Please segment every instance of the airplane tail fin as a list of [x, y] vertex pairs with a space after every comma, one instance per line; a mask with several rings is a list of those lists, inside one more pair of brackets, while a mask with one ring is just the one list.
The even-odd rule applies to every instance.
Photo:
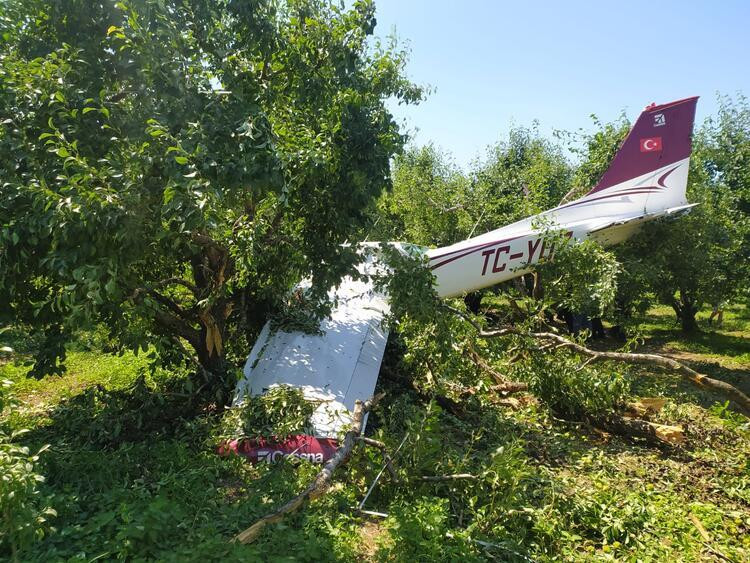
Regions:
[[687, 172], [692, 148], [692, 133], [698, 96], [657, 106], [653, 104], [645, 108], [633, 126], [608, 168], [594, 188], [586, 195], [586, 199], [595, 194], [602, 196], [611, 194], [630, 195], [642, 194], [647, 195], [648, 206], [679, 206], [686, 203]]

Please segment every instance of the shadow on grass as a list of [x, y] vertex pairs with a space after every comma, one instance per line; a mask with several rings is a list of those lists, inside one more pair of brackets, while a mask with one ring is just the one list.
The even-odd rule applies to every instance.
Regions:
[[78, 394], [63, 400], [52, 408], [47, 414], [48, 422], [29, 432], [25, 441], [66, 444], [98, 448], [111, 448], [126, 442], [137, 442], [173, 436], [180, 427], [180, 422], [194, 418], [198, 414], [208, 412], [212, 407], [204, 397], [184, 393], [185, 380], [176, 378], [156, 388], [151, 387], [140, 377], [127, 389], [109, 390], [100, 385], [90, 386]]
[[659, 328], [650, 330], [646, 342], [646, 346], [661, 346], [668, 342], [679, 342], [679, 348], [686, 351], [705, 354], [720, 355], [732, 358], [745, 355], [750, 355], [750, 339], [742, 336], [738, 336], [716, 331], [699, 331], [688, 334], [675, 329]]

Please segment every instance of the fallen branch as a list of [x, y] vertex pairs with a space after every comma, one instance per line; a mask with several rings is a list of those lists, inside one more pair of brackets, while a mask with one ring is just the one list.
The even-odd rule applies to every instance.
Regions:
[[374, 447], [380, 450], [384, 460], [385, 465], [392, 479], [396, 483], [400, 483], [400, 479], [392, 464], [392, 458], [388, 453], [386, 445], [382, 442], [371, 438], [360, 436], [356, 439], [366, 445]]
[[476, 480], [479, 478], [477, 476], [470, 474], [462, 473], [464, 474], [454, 474], [431, 476], [421, 476], [420, 480], [424, 481], [435, 482], [439, 482], [461, 480]]
[[235, 537], [233, 541], [245, 544], [253, 542], [260, 534], [267, 525], [281, 521], [286, 515], [299, 509], [309, 500], [315, 499], [325, 493], [336, 469], [349, 458], [362, 430], [364, 415], [372, 409], [384, 395], [380, 394], [365, 402], [357, 401], [355, 407], [353, 415], [352, 428], [346, 433], [341, 445], [334, 456], [330, 459], [304, 491], [273, 512], [266, 515]]
[[664, 425], [653, 423], [639, 419], [620, 416], [620, 415], [613, 414], [604, 417], [594, 418], [590, 419], [590, 423], [595, 427], [621, 436], [641, 438], [653, 445], [662, 446], [666, 444], [671, 445], [676, 445], [681, 444], [684, 440], [684, 433], [682, 427]]
[[607, 360], [612, 360], [635, 364], [655, 365], [673, 370], [680, 374], [683, 378], [699, 387], [707, 388], [723, 394], [735, 402], [746, 416], [750, 417], [750, 398], [741, 391], [732, 385], [723, 381], [711, 378], [688, 367], [673, 359], [655, 354], [647, 354], [616, 352], [596, 351], [556, 334], [548, 332], [530, 333], [533, 337], [557, 342], [560, 347], [566, 347], [590, 358], [592, 362]]
[[514, 327], [505, 327], [501, 329], [486, 332], [479, 324], [464, 313], [454, 308], [446, 306], [449, 310], [462, 317], [476, 329], [479, 337], [490, 338], [505, 336], [513, 334], [522, 336], [526, 335], [531, 337], [556, 343], [554, 349], [567, 348], [590, 358], [589, 362], [611, 360], [634, 364], [649, 365], [655, 365], [675, 371], [688, 381], [701, 388], [707, 388], [722, 394], [732, 400], [739, 406], [742, 413], [750, 418], [750, 398], [737, 388], [726, 382], [708, 377], [673, 359], [655, 354], [650, 354], [598, 351], [593, 350], [552, 332], [536, 332], [526, 333]]
[[490, 375], [496, 383], [492, 388], [493, 391], [499, 392], [507, 394], [522, 391], [528, 390], [528, 384], [523, 382], [510, 381], [481, 358], [481, 357], [470, 344], [467, 348], [468, 356], [476, 366]]

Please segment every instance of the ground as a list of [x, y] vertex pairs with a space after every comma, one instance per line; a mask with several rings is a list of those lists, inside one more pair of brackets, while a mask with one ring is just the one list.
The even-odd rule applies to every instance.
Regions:
[[[167, 383], [181, 377], [162, 370], [149, 371], [147, 357], [104, 353], [98, 343], [80, 343], [70, 350], [65, 376], [26, 380], [22, 340], [9, 342], [22, 353], [0, 365], [0, 379], [9, 379], [21, 404], [17, 412], [3, 415], [14, 426], [31, 428], [19, 441], [33, 449], [50, 444], [40, 459], [41, 499], [58, 512], [43, 538], [22, 552], [22, 561], [134, 559], [185, 560], [421, 560], [484, 559], [507, 560], [750, 560], [750, 425], [712, 394], [695, 389], [677, 377], [648, 368], [628, 368], [635, 396], [668, 398], [667, 404], [652, 420], [685, 427], [686, 442], [677, 448], [657, 448], [608, 434], [584, 424], [557, 420], [533, 399], [507, 406], [479, 405], [481, 416], [472, 412], [466, 420], [455, 419], [434, 403], [426, 404], [393, 388], [373, 417], [370, 431], [394, 449], [406, 434], [408, 444], [395, 458], [408, 484], [396, 485], [384, 477], [364, 508], [389, 514], [388, 518], [362, 517], [354, 509], [381, 466], [378, 452], [359, 451], [335, 481], [331, 491], [302, 512], [268, 529], [254, 545], [242, 546], [228, 542], [237, 533], [302, 489], [318, 469], [306, 463], [253, 467], [237, 459], [218, 457], [211, 442], [219, 417], [208, 410], [187, 417], [172, 408], [181, 401], [177, 388]], [[713, 377], [724, 379], [750, 393], [750, 309], [737, 305], [727, 311], [722, 328], [707, 326], [708, 311], [698, 315], [702, 331], [688, 338], [680, 332], [669, 308], [653, 308], [643, 321], [641, 349], [670, 355]], [[477, 475], [476, 481], [437, 484], [417, 482], [418, 476], [464, 469]]]

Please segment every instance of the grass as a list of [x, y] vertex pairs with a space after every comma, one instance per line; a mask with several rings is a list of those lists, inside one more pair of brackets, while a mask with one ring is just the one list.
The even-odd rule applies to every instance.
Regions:
[[[359, 449], [330, 492], [302, 512], [270, 528], [250, 547], [229, 543], [233, 535], [304, 488], [318, 468], [305, 462], [256, 467], [214, 454], [211, 438], [220, 420], [210, 409], [188, 414], [181, 410], [178, 390], [185, 381], [181, 374], [148, 375], [145, 357], [119, 356], [78, 348], [70, 351], [65, 376], [26, 380], [23, 352], [19, 361], [0, 364], [0, 379], [12, 379], [21, 410], [5, 422], [32, 429], [19, 440], [33, 449], [50, 443], [38, 466], [46, 481], [40, 485], [40, 496], [58, 512], [44, 536], [23, 552], [23, 561], [85, 561], [114, 559], [184, 561], [454, 560], [685, 560], [750, 560], [750, 431], [747, 420], [726, 408], [717, 397], [687, 385], [677, 377], [645, 368], [627, 368], [636, 395], [668, 397], [668, 404], [654, 419], [660, 423], [684, 425], [687, 440], [679, 449], [657, 449], [580, 424], [557, 420], [532, 398], [515, 408], [494, 406], [480, 397], [468, 399], [461, 419], [381, 378], [389, 393], [384, 404], [371, 418], [370, 432], [393, 448], [409, 436], [395, 463], [408, 485], [382, 480], [368, 500], [367, 508], [390, 514], [386, 519], [360, 517], [354, 509], [382, 464], [377, 453]], [[643, 320], [643, 349], [673, 355], [708, 374], [750, 389], [750, 311], [738, 305], [727, 310], [723, 327], [684, 337], [666, 308], [653, 308]], [[417, 475], [468, 471], [480, 477], [475, 481], [435, 484], [414, 480]]]

